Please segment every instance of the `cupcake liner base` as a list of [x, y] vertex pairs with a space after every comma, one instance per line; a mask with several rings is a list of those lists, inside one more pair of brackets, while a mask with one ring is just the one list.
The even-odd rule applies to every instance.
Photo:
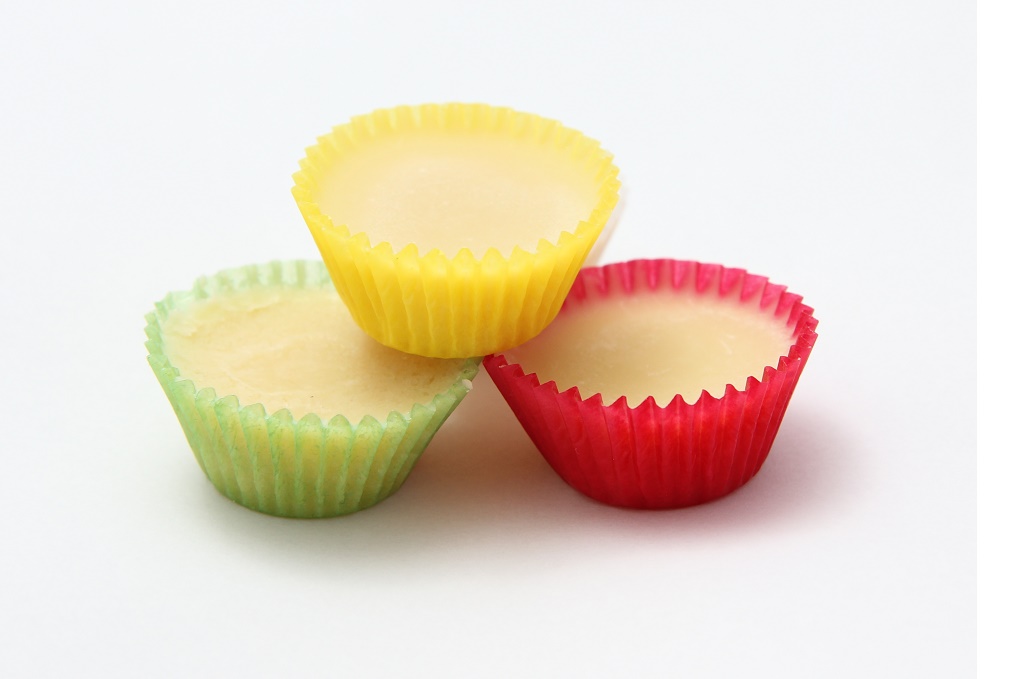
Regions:
[[175, 412], [200, 467], [218, 491], [239, 504], [262, 513], [295, 518], [319, 518], [349, 514], [374, 505], [398, 491], [435, 433], [469, 391], [479, 361], [467, 360], [453, 384], [426, 404], [416, 404], [408, 413], [392, 412], [383, 420], [368, 416], [353, 424], [340, 414], [325, 422], [313, 413], [296, 420], [287, 409], [268, 414], [260, 403], [242, 406], [234, 396], [219, 397], [211, 388], [199, 389], [170, 363], [163, 349], [161, 324], [173, 310], [222, 291], [255, 286], [298, 287], [330, 285], [328, 275], [320, 262], [278, 262], [267, 265], [246, 267], [199, 280], [191, 292], [169, 294], [147, 318], [148, 360]]
[[813, 310], [783, 288], [739, 269], [670, 260], [641, 260], [581, 271], [565, 305], [595, 303], [605, 295], [632, 294], [635, 289], [654, 289], [660, 285], [689, 286], [698, 294], [724, 294], [736, 285], [741, 291], [740, 298], [780, 317], [792, 330], [793, 344], [775, 367], [764, 368], [761, 376], [750, 376], [740, 390], [731, 383], [718, 399], [705, 392], [691, 405], [678, 396], [662, 407], [650, 397], [632, 408], [624, 397], [606, 405], [599, 393], [583, 400], [576, 386], [561, 390], [553, 380], [541, 384], [537, 376], [500, 354], [488, 356], [483, 365], [542, 455], [567, 484], [595, 500], [615, 506], [646, 509], [680, 508], [700, 504], [725, 496], [748, 482], [761, 468], [771, 448], [792, 395], [817, 336]]
[[[598, 143], [556, 122], [509, 109], [475, 104], [447, 104], [387, 109], [354, 119], [320, 138], [301, 162], [301, 170], [294, 175], [294, 197], [339, 293], [361, 329], [384, 345], [409, 353], [442, 358], [481, 356], [513, 347], [537, 335], [556, 315], [572, 282], [607, 221], [618, 199], [618, 170]], [[415, 244], [374, 243], [352, 225], [336, 224], [321, 210], [315, 199], [323, 174], [348, 151], [373, 139], [420, 129], [466, 131], [543, 141], [572, 158], [597, 188], [597, 198], [587, 218], [534, 245], [525, 243], [506, 254], [491, 248], [478, 258], [466, 249], [447, 255], [435, 249], [422, 253]]]

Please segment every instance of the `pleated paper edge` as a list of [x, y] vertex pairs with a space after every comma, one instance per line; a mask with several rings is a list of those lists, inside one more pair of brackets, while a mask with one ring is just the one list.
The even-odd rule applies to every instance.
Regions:
[[147, 359], [179, 419], [187, 409], [197, 414], [213, 411], [218, 419], [222, 412], [242, 422], [252, 419], [264, 423], [267, 431], [279, 432], [317, 431], [325, 441], [339, 434], [350, 441], [350, 453], [357, 443], [374, 434], [380, 444], [390, 428], [403, 429], [401, 445], [414, 424], [424, 416], [429, 418], [406, 448], [411, 457], [402, 463], [399, 482], [386, 494], [368, 502], [330, 513], [280, 512], [250, 503], [228, 493], [200, 457], [191, 440], [192, 435], [201, 437], [204, 443], [215, 444], [214, 432], [189, 432], [181, 421], [200, 466], [219, 491], [239, 504], [259, 512], [294, 518], [323, 518], [356, 512], [383, 500], [399, 488], [410, 469], [441, 425], [471, 389], [472, 381], [479, 369], [479, 358], [466, 359], [461, 370], [448, 389], [436, 394], [428, 404], [416, 404], [406, 412], [394, 410], [383, 420], [367, 414], [355, 425], [340, 413], [326, 421], [313, 412], [297, 420], [286, 407], [269, 414], [261, 403], [242, 405], [234, 395], [218, 396], [212, 387], [197, 388], [193, 381], [181, 377], [178, 369], [171, 364], [163, 349], [161, 324], [171, 312], [195, 301], [229, 291], [256, 287], [305, 288], [326, 288], [332, 283], [323, 262], [298, 260], [273, 262], [230, 269], [198, 279], [191, 290], [170, 293], [155, 305], [155, 310], [146, 314]]
[[[295, 174], [294, 196], [339, 292], [359, 327], [384, 345], [409, 353], [438, 358], [458, 358], [483, 355], [511, 348], [537, 335], [555, 317], [572, 281], [600, 235], [619, 198], [618, 170], [609, 155], [593, 140], [554, 121], [510, 109], [477, 104], [430, 105], [380, 110], [337, 127], [308, 150], [300, 172]], [[492, 247], [479, 258], [466, 248], [450, 258], [436, 248], [422, 255], [413, 243], [394, 253], [391, 243], [372, 244], [365, 233], [352, 233], [343, 225], [334, 225], [311, 200], [322, 171], [348, 148], [380, 135], [394, 134], [410, 127], [434, 126], [438, 129], [447, 124], [464, 129], [482, 129], [549, 141], [580, 159], [578, 167], [587, 167], [600, 189], [590, 216], [571, 231], [561, 232], [555, 245], [542, 238], [533, 252], [518, 246], [507, 256]], [[440, 303], [455, 291], [466, 292], [477, 309], [467, 309], [453, 302]], [[494, 315], [480, 303], [483, 299], [500, 312]], [[408, 295], [407, 285], [413, 285], [418, 295]]]
[[[818, 324], [813, 308], [803, 304], [801, 296], [786, 291], [786, 287], [772, 283], [766, 277], [750, 274], [743, 269], [694, 261], [660, 258], [631, 260], [581, 269], [565, 299], [563, 307], [584, 302], [591, 293], [605, 298], [616, 291], [610, 289], [611, 281], [618, 280], [623, 283], [625, 293], [630, 294], [635, 276], [639, 269], [649, 273], [665, 265], [671, 269], [669, 282], [676, 288], [683, 284], [690, 273], [682, 269], [693, 269], [699, 294], [704, 294], [704, 287], [713, 281], [732, 286], [736, 277], [742, 285], [741, 298], [745, 299], [759, 289], [772, 287], [769, 294], [763, 294], [762, 304], [779, 297], [776, 312], [789, 311], [788, 325], [794, 326], [794, 340], [786, 354], [779, 357], [777, 366], [765, 366], [761, 378], [754, 375], [748, 377], [743, 387], [731, 384], [725, 385], [724, 395], [717, 397], [704, 390], [695, 402], [689, 403], [678, 394], [667, 404], [659, 405], [651, 395], [636, 405], [630, 405], [625, 395], [610, 403], [605, 403], [601, 392], [582, 399], [576, 385], [562, 390], [554, 380], [541, 381], [535, 372], [527, 373], [519, 364], [511, 362], [501, 352], [493, 352], [483, 358], [483, 364], [490, 373], [494, 370], [509, 370], [509, 376], [528, 381], [533, 388], [551, 389], [560, 395], [569, 395], [581, 402], [592, 402], [604, 407], [619, 406], [635, 410], [650, 403], [659, 410], [671, 409], [678, 400], [681, 406], [693, 407], [706, 400], [721, 402], [732, 392], [742, 393], [774, 379], [776, 374], [802, 370], [815, 344]], [[658, 276], [646, 281], [651, 289], [656, 289], [664, 279]], [[623, 275], [616, 279], [609, 277], [608, 272], [618, 272]]]
[[[675, 286], [683, 284], [685, 275], [694, 275], [698, 291], [715, 282], [724, 292], [739, 282], [742, 297], [761, 292], [761, 307], [776, 303], [775, 313], [789, 313], [788, 323], [794, 326], [794, 343], [775, 368], [764, 370], [762, 380], [750, 377], [741, 391], [730, 383], [719, 398], [705, 392], [691, 405], [678, 396], [662, 407], [650, 396], [632, 408], [624, 397], [606, 405], [598, 392], [583, 400], [576, 386], [561, 391], [554, 380], [543, 382], [501, 354], [486, 356], [483, 365], [540, 452], [566, 484], [596, 501], [616, 507], [647, 510], [683, 508], [719, 499], [743, 486], [758, 472], [769, 452], [817, 335], [813, 310], [802, 303], [800, 297], [743, 270], [679, 260], [636, 260], [582, 270], [569, 294], [567, 304], [582, 302], [590, 294], [605, 296], [620, 292], [610, 288], [621, 285], [628, 295], [638, 275], [644, 274], [649, 288], [659, 285], [664, 269]], [[661, 444], [667, 449], [687, 450], [693, 458], [638, 452]], [[706, 450], [715, 451], [713, 459], [696, 460]], [[639, 464], [658, 466], [658, 471], [650, 472]], [[649, 441], [647, 435], [649, 426], [655, 433]], [[682, 461], [691, 467], [676, 467]], [[682, 431], [682, 439], [673, 438]]]
[[[306, 156], [300, 160], [301, 169], [293, 175], [294, 185], [292, 192], [301, 212], [310, 228], [314, 225], [333, 231], [359, 248], [385, 256], [449, 262], [471, 262], [477, 267], [486, 259], [501, 261], [510, 266], [520, 266], [549, 248], [564, 247], [575, 240], [596, 240], [619, 199], [619, 171], [609, 153], [595, 140], [555, 120], [505, 107], [476, 103], [445, 103], [385, 108], [355, 117], [318, 138], [317, 143], [306, 148]], [[373, 244], [365, 233], [350, 230], [348, 225], [336, 224], [317, 207], [313, 195], [324, 170], [347, 150], [376, 139], [415, 129], [466, 130], [499, 133], [547, 142], [566, 151], [590, 172], [596, 169], [597, 200], [588, 217], [580, 221], [574, 231], [562, 230], [555, 245], [545, 238], [539, 240], [534, 251], [517, 245], [508, 257], [495, 248], [490, 248], [479, 258], [465, 247], [452, 257], [435, 248], [422, 255], [415, 244], [409, 244], [395, 253], [392, 244], [385, 241]]]

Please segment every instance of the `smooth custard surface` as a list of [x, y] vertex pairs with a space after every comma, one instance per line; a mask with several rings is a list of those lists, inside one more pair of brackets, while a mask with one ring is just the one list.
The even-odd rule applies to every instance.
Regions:
[[572, 232], [589, 217], [598, 200], [598, 187], [593, 170], [585, 170], [564, 150], [530, 140], [479, 132], [443, 133], [421, 130], [373, 140], [345, 153], [324, 175], [314, 197], [321, 210], [335, 225], [344, 225], [353, 233], [366, 232], [372, 245], [388, 241], [396, 252], [413, 242], [422, 256], [434, 248], [451, 258], [465, 247], [480, 259], [490, 247], [509, 257], [515, 245], [533, 253], [542, 237], [555, 244], [563, 231]]
[[687, 403], [695, 403], [705, 389], [714, 397], [722, 396], [728, 383], [742, 390], [751, 375], [761, 380], [766, 366], [777, 367], [780, 357], [788, 353], [793, 343], [792, 330], [769, 310], [761, 311], [756, 301], [741, 304], [735, 295], [723, 299], [713, 294], [697, 295], [684, 290], [661, 289], [632, 295], [612, 295], [602, 299], [595, 297], [564, 310], [537, 338], [504, 353], [508, 361], [520, 364], [526, 373], [535, 373], [542, 383], [553, 379], [562, 392], [576, 385], [583, 399], [600, 392], [606, 405], [626, 395], [628, 404], [634, 407], [651, 395], [659, 406], [665, 406], [679, 393]]
[[464, 364], [464, 360], [434, 359], [405, 354], [381, 345], [358, 328], [333, 288], [317, 290], [281, 290], [261, 289], [229, 292], [202, 300], [172, 312], [162, 326], [165, 354], [183, 378], [193, 381], [198, 389], [212, 386], [218, 396], [235, 395], [242, 406], [261, 402], [269, 414], [287, 407], [296, 419], [313, 412], [326, 421], [341, 413], [354, 425], [366, 414], [383, 421], [393, 409], [407, 414], [415, 403], [426, 404], [453, 384]]

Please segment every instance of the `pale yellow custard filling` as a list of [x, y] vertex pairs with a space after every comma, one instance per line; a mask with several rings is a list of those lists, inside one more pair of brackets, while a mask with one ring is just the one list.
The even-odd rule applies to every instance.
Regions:
[[372, 245], [388, 241], [396, 252], [413, 242], [422, 256], [434, 248], [451, 258], [465, 247], [480, 259], [490, 247], [509, 257], [515, 245], [534, 253], [541, 238], [555, 244], [563, 231], [572, 232], [593, 213], [599, 191], [593, 170], [584, 170], [568, 151], [532, 140], [479, 132], [442, 133], [422, 130], [375, 139], [346, 152], [325, 172], [313, 199], [335, 225], [345, 225], [352, 234], [366, 232]]
[[434, 359], [405, 354], [379, 344], [356, 326], [333, 288], [317, 290], [249, 290], [226, 293], [195, 302], [171, 313], [162, 325], [165, 354], [182, 378], [193, 381], [198, 389], [212, 386], [218, 396], [235, 395], [242, 406], [261, 402], [269, 414], [287, 407], [296, 419], [313, 412], [326, 421], [341, 413], [354, 425], [366, 414], [383, 421], [392, 410], [408, 414], [415, 403], [425, 404], [453, 385], [465, 363], [461, 360]]
[[751, 375], [761, 380], [766, 366], [777, 367], [780, 357], [788, 353], [793, 343], [792, 330], [769, 310], [760, 310], [758, 301], [740, 304], [735, 294], [723, 299], [714, 294], [698, 295], [666, 288], [630, 296], [618, 295], [600, 299], [593, 293], [589, 301], [568, 308], [536, 338], [504, 353], [509, 363], [519, 363], [526, 373], [535, 373], [541, 382], [553, 380], [562, 392], [576, 385], [583, 399], [601, 392], [605, 404], [626, 395], [628, 404], [634, 407], [651, 395], [659, 406], [667, 405], [679, 393], [687, 403], [694, 403], [705, 389], [714, 397], [722, 396], [728, 383], [742, 390]]

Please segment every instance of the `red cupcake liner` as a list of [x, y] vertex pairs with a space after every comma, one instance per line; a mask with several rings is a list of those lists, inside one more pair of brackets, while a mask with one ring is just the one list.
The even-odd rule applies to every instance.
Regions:
[[666, 285], [696, 296], [724, 295], [738, 288], [740, 301], [785, 319], [795, 341], [776, 367], [764, 366], [761, 375], [749, 375], [743, 388], [728, 384], [722, 397], [713, 397], [706, 391], [691, 405], [678, 395], [662, 407], [651, 397], [632, 408], [623, 396], [607, 405], [599, 393], [583, 400], [576, 385], [561, 390], [554, 381], [543, 382], [499, 353], [485, 357], [484, 366], [541, 454], [570, 486], [595, 500], [615, 506], [652, 509], [679, 508], [716, 500], [744, 485], [758, 472], [771, 448], [797, 382], [817, 337], [813, 309], [802, 303], [802, 297], [745, 270], [689, 261], [657, 259], [639, 260], [583, 269], [573, 284], [560, 313], [567, 314], [574, 306], [597, 303], [608, 296], [635, 294], [636, 288], [653, 290]]

